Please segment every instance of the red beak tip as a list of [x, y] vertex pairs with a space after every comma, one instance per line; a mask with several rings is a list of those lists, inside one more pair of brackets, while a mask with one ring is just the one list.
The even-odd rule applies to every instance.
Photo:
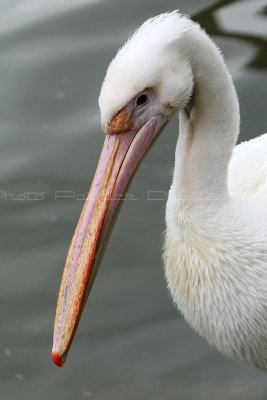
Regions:
[[64, 363], [64, 359], [62, 359], [59, 355], [57, 351], [52, 351], [51, 357], [55, 365], [59, 367], [63, 367]]

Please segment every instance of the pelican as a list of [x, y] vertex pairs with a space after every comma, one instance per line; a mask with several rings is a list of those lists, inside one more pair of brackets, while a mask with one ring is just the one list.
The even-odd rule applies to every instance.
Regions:
[[118, 52], [108, 67], [99, 98], [102, 127], [106, 135], [97, 170], [69, 249], [58, 298], [53, 341], [52, 360], [59, 366], [63, 365], [75, 333], [82, 311], [95, 278], [100, 261], [119, 203], [136, 168], [151, 145], [167, 123], [175, 114], [179, 113], [179, 135], [175, 153], [173, 180], [169, 193], [166, 210], [166, 230], [163, 255], [167, 284], [174, 302], [188, 323], [213, 346], [227, 356], [267, 371], [267, 134], [236, 146], [240, 126], [239, 104], [234, 85], [219, 49], [199, 25], [177, 11], [173, 11], [152, 18], [143, 23]]

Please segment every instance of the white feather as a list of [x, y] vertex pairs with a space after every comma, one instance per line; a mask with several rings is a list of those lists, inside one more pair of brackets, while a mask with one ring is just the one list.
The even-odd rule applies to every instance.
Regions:
[[267, 181], [267, 159], [266, 155], [267, 143], [267, 134], [242, 143], [235, 147], [229, 167], [229, 191], [232, 196], [251, 196], [259, 190], [264, 187]]
[[[99, 104], [101, 112], [101, 121], [104, 129], [112, 117], [131, 99], [138, 93], [147, 87], [153, 87], [162, 82], [164, 74], [166, 76], [168, 71], [179, 66], [177, 59], [178, 55], [173, 52], [169, 51], [169, 45], [180, 38], [188, 29], [192, 29], [192, 23], [188, 18], [175, 11], [174, 12], [163, 14], [148, 20], [135, 32], [118, 52], [110, 64], [107, 70], [105, 79], [103, 82], [99, 98]], [[153, 64], [153, 69], [150, 68]]]

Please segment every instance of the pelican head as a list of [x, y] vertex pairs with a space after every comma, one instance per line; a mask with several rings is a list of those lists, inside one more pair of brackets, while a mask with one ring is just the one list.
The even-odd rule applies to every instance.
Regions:
[[119, 51], [109, 66], [100, 92], [99, 101], [102, 127], [106, 135], [102, 152], [93, 182], [72, 240], [64, 271], [58, 300], [55, 324], [52, 357], [57, 365], [62, 366], [73, 338], [83, 309], [98, 268], [100, 256], [119, 202], [127, 187], [129, 181], [141, 159], [163, 127], [176, 111], [183, 109], [187, 104], [192, 93], [193, 83], [191, 67], [184, 54], [186, 50], [176, 45], [187, 30], [192, 29], [192, 23], [186, 18], [175, 11], [147, 20], [134, 34]]
[[[187, 18], [176, 12], [172, 12], [147, 20], [134, 34], [118, 52], [108, 67], [102, 86], [99, 98], [99, 103], [101, 114], [102, 127], [106, 132], [109, 124], [117, 113], [126, 108], [134, 128], [140, 120], [141, 125], [152, 116], [159, 113], [165, 115], [168, 119], [171, 110], [178, 110], [185, 107], [188, 102], [192, 92], [193, 82], [191, 67], [184, 54], [181, 46], [177, 46], [177, 42], [181, 39], [187, 30], [192, 26]], [[138, 104], [146, 100], [146, 104]], [[137, 107], [143, 105], [145, 107]]]

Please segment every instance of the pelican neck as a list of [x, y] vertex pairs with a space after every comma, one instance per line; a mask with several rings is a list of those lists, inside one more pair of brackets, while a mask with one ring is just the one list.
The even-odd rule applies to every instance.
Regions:
[[227, 171], [232, 152], [238, 136], [240, 119], [239, 114], [239, 103], [233, 82], [218, 48], [208, 36], [194, 23], [194, 29], [188, 31], [181, 40], [182, 52], [191, 66], [194, 84], [194, 93], [191, 106], [190, 114], [182, 110], [179, 116], [179, 136], [176, 151], [176, 158], [173, 184], [177, 187], [178, 195], [214, 199], [228, 196], [227, 177]]

